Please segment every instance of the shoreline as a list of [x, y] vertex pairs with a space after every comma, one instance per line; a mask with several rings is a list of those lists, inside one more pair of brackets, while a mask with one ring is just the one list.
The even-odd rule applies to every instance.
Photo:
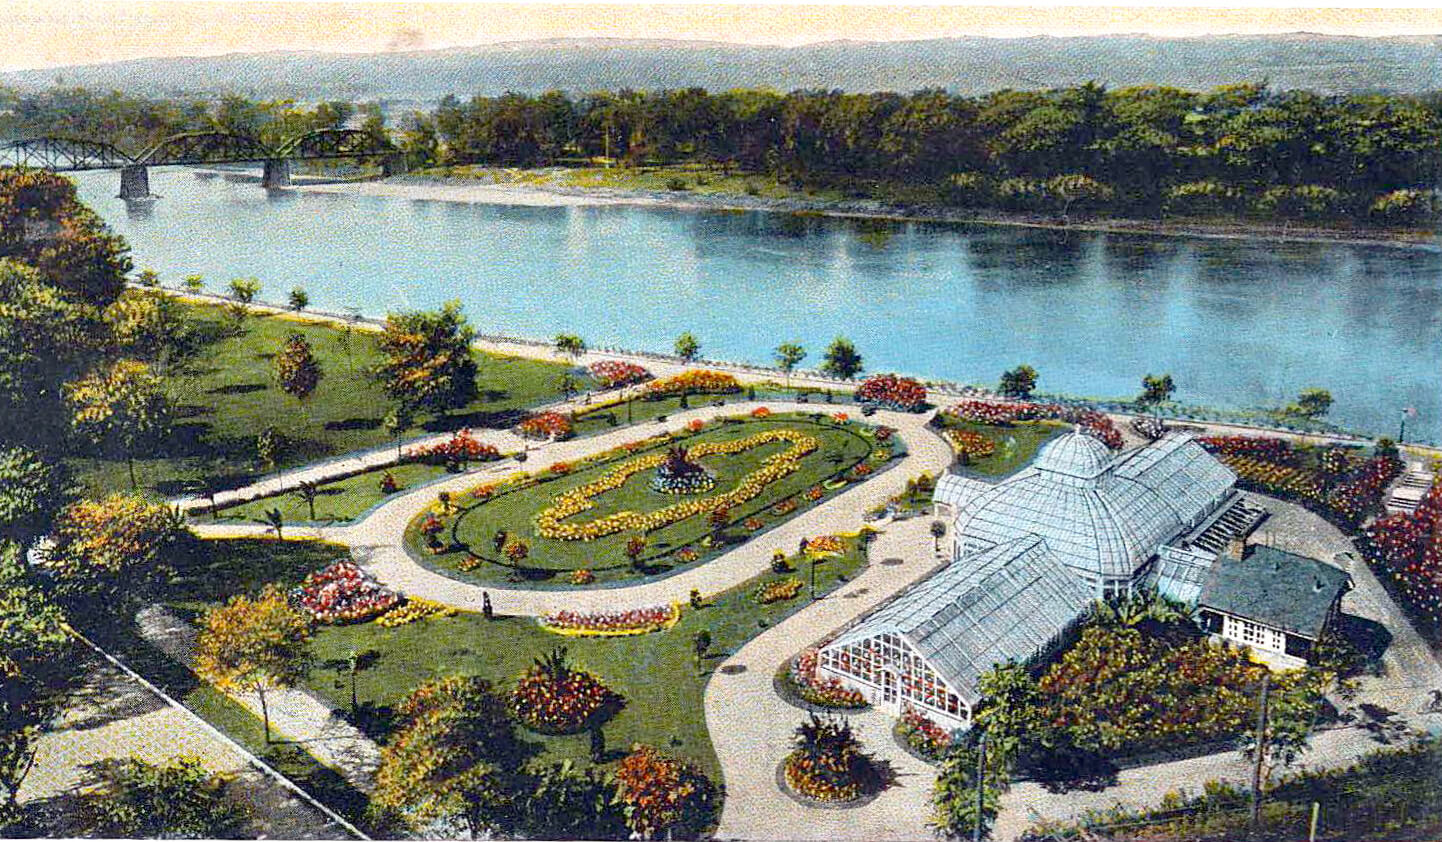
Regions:
[[485, 180], [420, 176], [398, 176], [389, 179], [299, 184], [284, 189], [300, 192], [385, 197], [419, 201], [547, 207], [634, 206], [690, 211], [765, 212], [877, 221], [998, 226], [1064, 231], [1274, 243], [1301, 243], [1383, 247], [1442, 252], [1442, 232], [1432, 234], [1301, 227], [1268, 224], [1178, 222], [1101, 218], [1072, 222], [1018, 214], [953, 212], [937, 208], [901, 209], [873, 200], [772, 199], [740, 195], [577, 187], [542, 182], [500, 183]]

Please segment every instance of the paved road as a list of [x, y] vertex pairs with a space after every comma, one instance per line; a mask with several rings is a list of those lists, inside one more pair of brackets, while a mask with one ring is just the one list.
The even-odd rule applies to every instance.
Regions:
[[230, 792], [254, 810], [246, 829], [259, 838], [304, 839], [349, 839], [351, 835], [277, 782], [251, 765], [247, 757], [200, 726], [189, 714], [169, 703], [117, 669], [97, 658], [88, 659], [86, 680], [59, 721], [39, 738], [34, 768], [20, 790], [20, 802], [40, 815], [46, 834], [53, 837], [75, 836], [85, 831], [78, 801], [78, 794], [93, 784], [93, 766], [132, 757], [163, 763], [178, 755], [196, 756], [209, 771], [235, 775]]

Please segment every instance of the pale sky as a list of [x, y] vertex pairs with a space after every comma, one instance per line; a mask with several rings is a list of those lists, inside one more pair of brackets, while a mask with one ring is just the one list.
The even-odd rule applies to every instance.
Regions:
[[825, 5], [764, 4], [760, 5], [599, 3], [546, 4], [477, 2], [445, 3], [413, 2], [135, 2], [127, 0], [0, 0], [0, 70], [105, 62], [144, 57], [292, 50], [355, 52], [446, 47], [557, 37], [668, 38], [788, 45], [830, 40], [898, 40], [970, 35], [1001, 37], [1141, 33], [1167, 37], [1223, 33], [1274, 33], [1299, 31], [1368, 36], [1442, 34], [1442, 7], [1301, 9], [1276, 7], [1220, 8], [1097, 5], [1065, 7], [833, 3]]

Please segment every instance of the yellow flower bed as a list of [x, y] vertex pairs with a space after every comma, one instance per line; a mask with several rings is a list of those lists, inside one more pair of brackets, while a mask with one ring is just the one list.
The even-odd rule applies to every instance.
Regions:
[[457, 609], [443, 604], [415, 597], [409, 597], [405, 604], [385, 614], [375, 621], [378, 626], [389, 628], [400, 626], [432, 617], [448, 617], [457, 614]]
[[800, 469], [800, 459], [820, 448], [818, 439], [796, 430], [777, 429], [764, 431], [746, 438], [722, 442], [703, 442], [690, 447], [689, 452], [692, 457], [740, 453], [772, 442], [785, 441], [793, 445], [787, 451], [768, 457], [758, 469], [749, 474], [731, 491], [711, 497], [684, 501], [647, 513], [623, 511], [583, 523], [562, 523], [566, 519], [596, 507], [593, 498], [621, 487], [628, 479], [641, 471], [658, 467], [668, 456], [662, 451], [628, 461], [594, 481], [552, 498], [552, 505], [536, 515], [537, 534], [554, 540], [589, 541], [626, 531], [648, 532], [705, 512], [734, 506], [759, 496], [767, 486]]

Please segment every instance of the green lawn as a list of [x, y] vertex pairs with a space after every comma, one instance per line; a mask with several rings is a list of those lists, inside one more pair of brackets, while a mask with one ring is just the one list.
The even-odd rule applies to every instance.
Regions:
[[1043, 444], [1072, 429], [1072, 425], [1054, 421], [1017, 422], [1006, 425], [989, 425], [957, 420], [938, 415], [935, 422], [943, 429], [959, 429], [979, 433], [997, 443], [993, 455], [963, 464], [959, 459], [954, 468], [962, 473], [990, 479], [1005, 477], [1028, 465]]
[[[810, 603], [805, 589], [794, 599], [762, 606], [752, 596], [759, 584], [792, 576], [809, 581], [811, 563], [792, 561], [797, 570], [786, 574], [766, 573], [715, 596], [699, 609], [685, 608], [679, 624], [666, 631], [629, 638], [567, 638], [545, 631], [531, 618], [501, 617], [488, 621], [476, 613], [429, 619], [388, 630], [373, 623], [344, 626], [320, 626], [314, 640], [315, 664], [306, 686], [340, 710], [349, 709], [349, 685], [344, 665], [350, 650], [376, 653], [358, 679], [358, 700], [375, 715], [363, 718], [363, 725], [383, 742], [388, 733], [390, 709], [418, 684], [437, 676], [475, 673], [505, 688], [538, 657], [557, 645], [567, 647], [574, 661], [595, 673], [627, 699], [627, 706], [604, 728], [612, 762], [633, 742], [646, 742], [694, 760], [718, 783], [719, 771], [704, 723], [703, 692], [714, 666], [757, 634]], [[288, 587], [345, 551], [323, 542], [248, 539], [203, 542], [198, 553], [179, 562], [182, 574], [172, 581], [165, 603], [193, 621], [203, 609], [238, 593], [254, 593], [269, 581]], [[149, 675], [155, 671], [184, 689], [187, 705], [229, 734], [260, 744], [259, 723], [228, 699], [152, 651], [137, 668]], [[865, 566], [865, 551], [858, 539], [847, 539], [847, 551], [841, 556], [820, 559], [816, 566], [817, 593], [823, 596], [858, 575]], [[589, 736], [546, 737], [528, 734], [543, 750], [542, 762], [567, 758], [588, 766]], [[703, 674], [696, 669], [692, 647], [693, 636], [704, 628], [714, 639]], [[304, 767], [295, 746], [279, 746], [269, 751]], [[321, 767], [307, 772], [313, 779], [331, 774]]]
[[[883, 465], [870, 458], [876, 445], [859, 424], [840, 425], [803, 416], [789, 415], [717, 425], [680, 439], [687, 444], [745, 438], [767, 429], [795, 429], [818, 438], [820, 447], [801, 461], [802, 469], [769, 485], [761, 495], [730, 512], [731, 523], [709, 547], [704, 544], [712, 532], [704, 516], [694, 516], [648, 533], [646, 551], [640, 558], [645, 571], [636, 571], [622, 551], [634, 533], [622, 532], [589, 542], [546, 539], [536, 534], [532, 520], [556, 496], [593, 481], [632, 457], [624, 454], [591, 463], [559, 478], [540, 465], [541, 482], [506, 492], [465, 508], [448, 524], [453, 542], [449, 551], [436, 556], [427, 551], [414, 522], [407, 531], [407, 548], [424, 564], [463, 581], [496, 584], [524, 579], [533, 585], [569, 587], [568, 572], [580, 569], [592, 570], [597, 583], [618, 582], [665, 573], [700, 564], [756, 533], [787, 520], [812, 505], [805, 492], [864, 461], [879, 470]], [[631, 476], [622, 487], [594, 498], [595, 508], [576, 516], [579, 523], [619, 511], [649, 512], [689, 498], [655, 492], [648, 486], [654, 472], [647, 470]], [[765, 459], [788, 450], [791, 444], [778, 441], [739, 454], [704, 457], [700, 462], [716, 475], [716, 485], [706, 496], [726, 492], [761, 465]], [[492, 539], [500, 529], [527, 542], [531, 553], [521, 565], [512, 564], [494, 550]], [[771, 506], [791, 497], [799, 504], [793, 512], [777, 514]], [[688, 547], [698, 552], [698, 558], [688, 563], [676, 558], [676, 552]], [[675, 444], [669, 440], [635, 451], [639, 455]], [[753, 516], [763, 523], [759, 530], [748, 529], [744, 523]], [[480, 559], [480, 564], [467, 571], [460, 567]], [[887, 448], [897, 457], [901, 446]]]
[[[299, 320], [291, 316], [253, 314], [245, 319], [245, 334], [231, 337], [221, 330], [223, 311], [219, 306], [186, 304], [185, 308], [206, 338], [198, 356], [170, 379], [179, 410], [173, 434], [163, 443], [157, 456], [137, 460], [137, 470], [144, 493], [168, 497], [185, 492], [191, 482], [219, 488], [241, 485], [258, 477], [255, 437], [267, 427], [276, 426], [287, 442], [278, 464], [284, 468], [389, 442], [380, 422], [392, 406], [368, 371], [380, 360], [373, 333]], [[408, 435], [467, 426], [509, 425], [523, 409], [560, 398], [558, 380], [568, 366], [552, 362], [479, 353], [481, 395], [472, 404], [445, 417], [424, 419]], [[273, 356], [291, 330], [309, 339], [325, 377], [304, 404], [284, 393], [275, 383]], [[76, 459], [71, 462], [84, 493], [92, 495], [129, 488], [124, 460]]]
[[[391, 496], [382, 493], [379, 486], [385, 474], [390, 473], [398, 483], [397, 495], [448, 474], [443, 466], [413, 463], [369, 471], [321, 486], [315, 504], [315, 518], [311, 517], [309, 505], [295, 493], [264, 498], [220, 510], [218, 521], [250, 523], [264, 518], [266, 511], [279, 507], [286, 523], [330, 523], [350, 521]], [[212, 522], [209, 514], [193, 518], [198, 522]]]

